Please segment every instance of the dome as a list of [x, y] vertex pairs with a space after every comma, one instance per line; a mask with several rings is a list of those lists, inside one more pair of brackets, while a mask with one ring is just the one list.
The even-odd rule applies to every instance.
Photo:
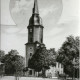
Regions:
[[40, 16], [38, 15], [40, 14], [33, 14], [30, 19], [29, 22], [29, 26], [32, 25], [42, 25], [42, 20]]

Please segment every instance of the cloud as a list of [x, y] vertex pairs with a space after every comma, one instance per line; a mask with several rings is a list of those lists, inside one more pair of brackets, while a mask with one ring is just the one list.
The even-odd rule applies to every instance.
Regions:
[[21, 34], [27, 34], [27, 30], [26, 27], [19, 32]]
[[[8, 31], [10, 31], [11, 32], [12, 30], [11, 29], [16, 28], [16, 25], [3, 25], [1, 24], [1, 33], [10, 33]], [[10, 30], [11, 30], [11, 31]]]
[[20, 29], [21, 28], [17, 27], [17, 25], [1, 25], [1, 33], [9, 34], [13, 34], [17, 33]]
[[[53, 29], [46, 31], [45, 32], [44, 37], [49, 39], [50, 38], [51, 39], [52, 37], [56, 37], [54, 38], [64, 35], [62, 36], [66, 35], [65, 36], [71, 35], [78, 36], [80, 35], [79, 25], [79, 21], [77, 19], [73, 19], [75, 20], [72, 20], [68, 22], [60, 23], [56, 25]], [[48, 31], [48, 35], [47, 33]], [[46, 34], [47, 34], [47, 35], [46, 36]]]
[[10, 28], [5, 30], [7, 31], [5, 32], [10, 33], [15, 33], [19, 31], [19, 28]]
[[29, 1], [25, 0], [18, 0], [20, 1], [16, 1], [15, 4], [14, 8], [12, 8], [11, 12], [13, 13], [17, 13], [21, 11], [22, 10], [27, 10], [28, 8], [33, 2], [32, 0]]
[[[54, 48], [59, 49], [65, 40], [67, 36], [68, 37], [70, 35], [76, 36], [80, 36], [80, 29], [78, 20], [70, 20], [72, 21], [61, 23], [56, 25], [56, 27], [55, 27], [51, 30], [47, 32], [43, 35], [45, 35], [44, 37], [44, 41], [47, 47], [48, 48], [52, 48], [50, 47]], [[46, 35], [46, 34], [47, 34], [48, 35]]]
[[50, 30], [48, 34], [47, 33], [46, 37], [50, 37], [62, 32], [64, 29], [63, 28], [55, 27], [54, 28]]
[[80, 35], [78, 34], [79, 32], [79, 21], [77, 20], [71, 20], [71, 21], [64, 23], [62, 23], [58, 26], [59, 28], [63, 28], [63, 31], [62, 32], [55, 35], [55, 36], [64, 35], [68, 35], [66, 36], [70, 35], [74, 35], [75, 36]]
[[61, 23], [72, 20], [73, 18], [77, 17], [78, 19], [79, 15], [79, 0], [63, 0], [63, 10], [62, 15], [60, 20], [60, 24]]
[[28, 40], [27, 37], [27, 33], [24, 32], [26, 31], [27, 32], [26, 28], [25, 30], [24, 27], [19, 27], [11, 25], [10, 26], [6, 25], [2, 25], [1, 28], [1, 49], [5, 51], [7, 54], [9, 50], [10, 52], [11, 49], [15, 49], [19, 51], [20, 55], [25, 56], [25, 45], [24, 45], [27, 41]]
[[22, 36], [22, 37], [27, 35], [27, 31], [28, 32], [26, 28], [27, 27], [20, 25], [22, 26], [18, 25], [20, 26], [16, 25], [8, 25], [10, 26], [6, 25], [1, 25], [1, 34], [5, 33], [5, 34], [9, 35], [13, 35], [14, 34], [18, 36]]
[[54, 5], [50, 5], [52, 6], [40, 9], [40, 13], [41, 17], [45, 17], [46, 16], [50, 13], [55, 12], [53, 11], [59, 10], [57, 9], [59, 8]]
[[8, 25], [15, 25], [15, 24], [11, 17], [9, 9], [9, 1], [11, 0], [1, 0], [1, 6], [0, 4], [1, 12], [0, 10], [1, 15], [0, 19], [1, 17], [1, 24]]

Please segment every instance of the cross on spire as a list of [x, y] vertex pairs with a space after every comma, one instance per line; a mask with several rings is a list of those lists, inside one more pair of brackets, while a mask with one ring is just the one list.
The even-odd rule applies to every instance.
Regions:
[[34, 0], [34, 5], [33, 10], [33, 14], [39, 14], [38, 5], [37, 0]]

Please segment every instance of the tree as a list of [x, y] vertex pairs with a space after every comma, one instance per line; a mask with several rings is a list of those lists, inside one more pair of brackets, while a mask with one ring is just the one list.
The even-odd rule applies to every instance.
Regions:
[[73, 72], [75, 68], [74, 65], [74, 58], [76, 62], [77, 60], [76, 64], [77, 63], [76, 69], [77, 68], [78, 70], [79, 66], [78, 68], [79, 64], [79, 41], [80, 43], [79, 37], [75, 37], [75, 39], [73, 36], [69, 36], [69, 38], [68, 36], [65, 42], [64, 42], [62, 46], [59, 50], [58, 53], [59, 53], [57, 57], [57, 61], [63, 64], [64, 66], [64, 72], [70, 76], [73, 76], [74, 73]]
[[5, 54], [6, 53], [2, 50], [0, 50], [0, 75], [1, 77], [4, 73], [4, 63], [2, 63], [2, 59], [4, 58]]
[[2, 50], [0, 50], [0, 63], [5, 55], [5, 52]]
[[5, 74], [9, 75], [13, 74], [11, 75], [16, 74], [20, 73], [21, 75], [21, 72], [24, 67], [24, 58], [21, 56], [17, 54], [19, 54], [17, 50], [11, 50], [11, 51], [7, 53], [9, 54], [6, 54], [3, 60], [3, 61], [5, 64]]
[[49, 49], [48, 51], [45, 47], [39, 47], [36, 52], [29, 61], [29, 68], [31, 68], [38, 72], [41, 71], [42, 71], [42, 76], [45, 77], [45, 70], [50, 68], [48, 67], [51, 65], [53, 65], [54, 67], [55, 63], [55, 59], [53, 51], [54, 52], [53, 50], [51, 54]]
[[15, 55], [13, 58], [12, 62], [15, 68], [15, 73], [17, 76], [21, 76], [23, 74], [24, 64], [24, 58], [23, 57], [19, 55]]

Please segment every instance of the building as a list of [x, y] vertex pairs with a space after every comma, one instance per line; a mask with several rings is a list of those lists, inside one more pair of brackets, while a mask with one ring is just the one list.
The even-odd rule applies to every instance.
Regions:
[[50, 66], [50, 69], [46, 70], [46, 77], [50, 77], [50, 73], [51, 75], [51, 77], [58, 77], [59, 74], [63, 74], [63, 65], [57, 62], [56, 61], [56, 66], [52, 67], [54, 66]]
[[[28, 67], [28, 64], [29, 60], [33, 55], [36, 51], [39, 45], [40, 46], [45, 47], [44, 43], [43, 42], [43, 29], [44, 27], [43, 26], [41, 17], [39, 15], [38, 5], [37, 0], [34, 0], [34, 6], [32, 11], [32, 15], [29, 21], [29, 24], [27, 28], [28, 28], [28, 41], [25, 45], [26, 47], [26, 67]], [[28, 71], [26, 72], [26, 76], [32, 77], [37, 76], [37, 75], [33, 69], [28, 68]], [[46, 76], [50, 71], [54, 77], [55, 75], [56, 77], [55, 73], [56, 69], [57, 70], [60, 72], [58, 69], [57, 65], [56, 67], [52, 68], [54, 67], [50, 67], [51, 69], [50, 68], [47, 72], [46, 70]]]
[[[46, 46], [43, 44], [43, 28], [44, 28], [42, 24], [42, 20], [40, 16], [39, 15], [38, 7], [37, 0], [34, 0], [34, 6], [32, 11], [32, 15], [29, 21], [29, 24], [27, 28], [28, 28], [28, 43], [24, 44], [26, 45], [26, 67], [28, 67], [28, 62], [29, 60], [35, 52], [39, 45], [40, 46], [44, 46], [42, 47]], [[35, 76], [34, 71], [35, 70], [29, 69], [27, 73], [26, 72], [26, 76]]]

